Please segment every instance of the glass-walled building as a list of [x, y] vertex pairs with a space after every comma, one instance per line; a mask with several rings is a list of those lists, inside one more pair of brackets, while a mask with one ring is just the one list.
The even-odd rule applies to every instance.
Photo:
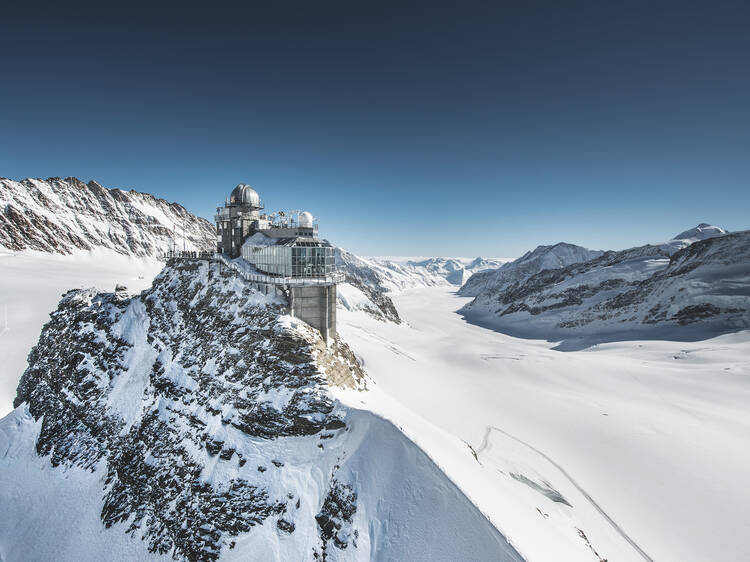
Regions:
[[277, 239], [274, 244], [266, 245], [254, 245], [247, 243], [242, 248], [242, 257], [248, 262], [252, 264], [260, 271], [267, 274], [285, 277], [296, 277], [303, 278], [324, 277], [333, 273], [336, 269], [335, 260], [335, 249], [331, 244], [324, 240], [308, 238]]

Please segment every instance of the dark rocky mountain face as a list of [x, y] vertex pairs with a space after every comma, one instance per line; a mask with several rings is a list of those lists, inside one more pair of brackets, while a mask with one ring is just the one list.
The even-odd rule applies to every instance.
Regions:
[[75, 178], [27, 179], [19, 182], [0, 178], [0, 247], [15, 251], [27, 249], [65, 254], [78, 250], [90, 250], [94, 248], [107, 248], [126, 255], [155, 256], [168, 250], [176, 243], [180, 249], [213, 251], [215, 244], [215, 229], [211, 223], [190, 213], [180, 205], [139, 192], [105, 188], [95, 182], [84, 183]]
[[678, 250], [673, 242], [656, 246], [644, 246], [618, 252], [607, 252], [595, 259], [555, 269], [547, 269], [496, 292], [487, 292], [462, 309], [468, 317], [477, 319], [481, 316], [497, 328], [521, 335], [552, 338], [568, 338], [582, 336], [606, 339], [612, 334], [649, 337], [657, 331], [666, 337], [708, 337], [713, 334], [750, 328], [750, 231], [715, 235], [716, 230], [705, 229], [711, 237], [685, 244]]
[[362, 292], [369, 301], [365, 306], [364, 311], [372, 316], [397, 323], [402, 322], [391, 298], [387, 295], [388, 289], [384, 284], [384, 274], [367, 261], [355, 255], [342, 250], [338, 254], [338, 267], [344, 274], [346, 282]]
[[[336, 467], [315, 457], [347, 431], [346, 423], [327, 391], [327, 381], [360, 389], [365, 378], [348, 346], [338, 341], [326, 348], [318, 334], [303, 324], [290, 324], [278, 298], [259, 294], [235, 275], [205, 261], [166, 267], [148, 291], [131, 299], [122, 287], [113, 294], [97, 294], [92, 290], [69, 291], [44, 329], [20, 383], [15, 405], [26, 403], [35, 419], [42, 421], [35, 448], [55, 466], [81, 466], [93, 471], [103, 463], [106, 467], [101, 518], [106, 527], [117, 526], [147, 541], [150, 551], [186, 560], [214, 560], [222, 550], [234, 548], [234, 537], [273, 517], [280, 533], [293, 533], [300, 523], [300, 496], [279, 481], [279, 473], [287, 462], [320, 461], [320, 470], [329, 474], [327, 498], [317, 516], [320, 539], [311, 556], [325, 558], [326, 548], [346, 548], [355, 536], [349, 526], [356, 507], [356, 491], [336, 478]], [[297, 437], [309, 444], [286, 459], [284, 448], [276, 445], [279, 439]]]
[[[348, 347], [336, 338], [325, 345], [317, 331], [285, 314], [285, 299], [259, 293], [232, 269], [204, 261], [166, 265], [149, 290], [133, 297], [121, 285], [111, 294], [82, 289], [68, 292], [44, 329], [20, 383], [13, 413], [0, 420], [0, 499], [5, 525], [0, 525], [0, 544], [7, 559], [112, 560], [314, 560], [318, 561], [371, 560], [464, 559], [467, 545], [483, 559], [523, 560], [507, 540], [420, 449], [389, 422], [367, 411], [351, 408], [334, 399], [334, 388], [358, 403], [357, 391], [366, 390], [364, 372]], [[50, 518], [43, 505], [50, 500], [64, 517]]]

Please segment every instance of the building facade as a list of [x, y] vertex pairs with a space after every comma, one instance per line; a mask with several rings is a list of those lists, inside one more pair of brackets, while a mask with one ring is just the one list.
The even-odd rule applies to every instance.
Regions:
[[216, 208], [217, 252], [231, 259], [240, 257], [250, 265], [264, 283], [282, 287], [282, 292], [288, 297], [290, 314], [301, 319], [320, 331], [325, 341], [336, 334], [336, 285], [340, 276], [336, 271], [335, 259], [336, 249], [327, 241], [317, 237], [318, 228], [312, 215], [307, 212], [297, 212], [261, 214], [262, 206], [258, 193], [247, 184], [239, 184], [231, 193], [224, 206]]
[[249, 234], [255, 228], [259, 225], [260, 217], [260, 211], [262, 207], [258, 193], [246, 184], [239, 184], [234, 189], [224, 206], [217, 208], [216, 220], [217, 236], [217, 251], [232, 258], [239, 257], [242, 242]]

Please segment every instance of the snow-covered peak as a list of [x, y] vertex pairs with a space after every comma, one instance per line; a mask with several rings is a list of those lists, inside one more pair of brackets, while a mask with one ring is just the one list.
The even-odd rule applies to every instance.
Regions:
[[713, 237], [725, 235], [728, 231], [720, 227], [704, 223], [702, 223], [697, 226], [680, 233], [673, 238], [673, 240], [679, 240], [691, 243]]
[[211, 223], [190, 213], [181, 205], [163, 200], [146, 193], [105, 188], [95, 181], [85, 183], [75, 178], [68, 178], [28, 179], [17, 181], [0, 178], [0, 248], [16, 251], [28, 249], [61, 254], [69, 254], [77, 250], [110, 249], [125, 255], [156, 256], [167, 251], [175, 244], [179, 249], [205, 251], [215, 247], [215, 229]]
[[338, 255], [338, 265], [345, 275], [347, 286], [339, 286], [338, 299], [339, 305], [348, 310], [359, 310], [381, 319], [399, 322], [399, 316], [388, 294], [419, 287], [444, 286], [459, 286], [474, 273], [486, 269], [499, 267], [505, 260], [478, 257], [474, 259], [437, 257], [427, 258], [399, 257], [370, 257], [366, 258], [341, 250]]
[[728, 231], [718, 226], [712, 225], [705, 223], [701, 223], [695, 227], [682, 232], [674, 237], [673, 239], [684, 240], [700, 240], [717, 236], [723, 235], [728, 233]]
[[655, 246], [666, 252], [668, 255], [672, 255], [684, 248], [696, 242], [728, 234], [728, 231], [720, 227], [703, 223], [697, 226], [687, 230], [678, 234], [672, 239], [668, 241], [660, 243]]
[[678, 239], [663, 244], [641, 246], [619, 251], [609, 251], [596, 258], [562, 267], [544, 269], [516, 282], [484, 289], [475, 294], [475, 299], [462, 309], [467, 316], [484, 321], [501, 330], [517, 335], [558, 339], [582, 339], [647, 337], [658, 330], [675, 338], [696, 337], [750, 328], [750, 288], [747, 281], [750, 262], [748, 251], [749, 231], [728, 233], [716, 227], [702, 225], [681, 235], [705, 236], [702, 240]]
[[442, 278], [450, 284], [460, 286], [476, 271], [499, 266], [502, 262], [495, 260], [490, 260], [482, 258], [476, 258], [468, 263], [456, 258], [446, 258], [438, 257], [417, 261], [410, 260], [406, 263], [417, 271], [422, 269], [435, 275]]
[[489, 259], [480, 257], [476, 257], [465, 266], [466, 270], [473, 272], [481, 271], [487, 269], [492, 269], [496, 268], [505, 263], [513, 260], [505, 259], [501, 260], [493, 259]]
[[552, 245], [539, 245], [533, 250], [525, 254], [517, 261], [524, 262], [530, 262], [537, 259], [547, 269], [562, 267], [571, 263], [575, 263], [596, 257], [602, 253], [601, 251], [593, 251], [581, 246], [563, 242]]
[[602, 255], [602, 251], [592, 250], [576, 245], [561, 242], [553, 245], [541, 245], [526, 253], [515, 261], [505, 263], [497, 269], [477, 272], [463, 285], [459, 292], [462, 296], [476, 296], [485, 291], [499, 292], [515, 283], [520, 283], [531, 276], [543, 270], [560, 268], [572, 264], [590, 260]]

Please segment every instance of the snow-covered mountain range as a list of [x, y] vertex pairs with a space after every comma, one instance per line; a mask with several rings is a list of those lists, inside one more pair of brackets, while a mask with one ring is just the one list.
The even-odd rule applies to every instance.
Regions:
[[477, 296], [481, 294], [492, 295], [502, 292], [510, 286], [517, 283], [522, 283], [531, 276], [545, 269], [554, 269], [592, 259], [601, 255], [601, 251], [590, 250], [576, 245], [564, 243], [559, 243], [551, 246], [540, 246], [515, 260], [502, 264], [499, 268], [487, 269], [478, 272], [471, 276], [459, 290], [459, 294], [463, 296]]
[[346, 277], [346, 283], [339, 286], [338, 298], [339, 304], [348, 310], [361, 310], [380, 319], [399, 322], [398, 313], [389, 295], [402, 291], [419, 287], [448, 286], [459, 286], [476, 273], [501, 266], [505, 260], [489, 259], [479, 257], [471, 260], [439, 257], [435, 258], [416, 259], [389, 257], [362, 257], [341, 249], [338, 255], [338, 265]]
[[[507, 541], [425, 454], [388, 422], [369, 413], [345, 407], [330, 395], [330, 386], [364, 390], [367, 378], [349, 348], [338, 339], [327, 347], [314, 330], [284, 314], [279, 298], [258, 293], [230, 270], [205, 262], [166, 266], [148, 291], [133, 297], [122, 287], [112, 294], [80, 289], [67, 293], [42, 334], [19, 385], [14, 412], [0, 421], [0, 550], [4, 560], [168, 560], [366, 560], [467, 559], [522, 560]], [[51, 520], [48, 505], [56, 506]]]
[[701, 339], [713, 334], [750, 328], [750, 231], [729, 233], [718, 227], [702, 224], [664, 243], [642, 246], [620, 251], [596, 252], [592, 259], [585, 259], [586, 250], [577, 247], [572, 261], [553, 267], [545, 267], [516, 276], [509, 275], [539, 249], [499, 269], [493, 276], [494, 284], [481, 284], [484, 273], [476, 282], [473, 277], [460, 293], [476, 297], [461, 310], [470, 319], [490, 323], [495, 328], [518, 335], [556, 339], [593, 338], [599, 340], [640, 337], [655, 333], [662, 337]]
[[0, 248], [16, 251], [28, 249], [65, 254], [78, 250], [105, 248], [125, 255], [156, 256], [168, 250], [175, 244], [181, 249], [212, 251], [215, 245], [215, 229], [211, 223], [190, 213], [183, 207], [145, 193], [105, 188], [93, 180], [87, 183], [71, 178], [28, 179], [17, 181], [0, 178]]

